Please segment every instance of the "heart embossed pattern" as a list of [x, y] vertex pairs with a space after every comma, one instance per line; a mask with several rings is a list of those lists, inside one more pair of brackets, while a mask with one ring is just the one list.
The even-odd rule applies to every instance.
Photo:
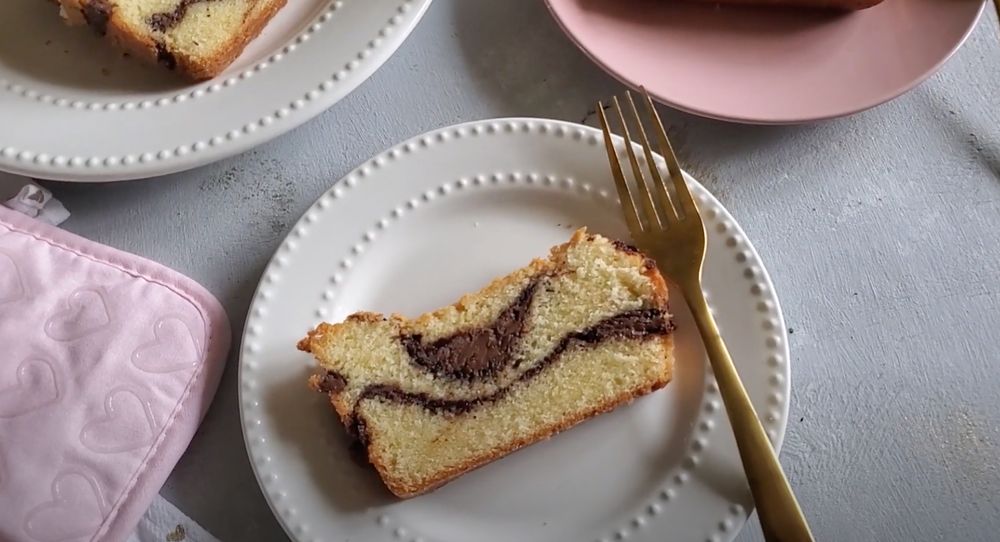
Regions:
[[139, 347], [132, 355], [132, 363], [138, 368], [146, 372], [159, 374], [172, 372], [195, 366], [201, 357], [201, 347], [189, 328], [181, 319], [172, 316], [163, 318], [157, 321], [153, 328], [154, 340]]
[[0, 388], [0, 419], [18, 417], [40, 409], [57, 402], [60, 398], [60, 392], [55, 369], [48, 360], [30, 358], [21, 362], [15, 372], [15, 379], [12, 385]]
[[0, 542], [98, 542], [127, 540], [195, 433], [221, 377], [230, 338], [230, 327], [223, 308], [213, 296], [193, 281], [158, 264], [84, 239], [0, 206], [0, 479]]
[[54, 340], [65, 342], [79, 339], [97, 332], [111, 323], [111, 316], [106, 302], [102, 293], [95, 289], [80, 289], [71, 294], [66, 301], [64, 309], [57, 312], [49, 318], [44, 327], [46, 334]]
[[115, 389], [107, 395], [104, 408], [105, 415], [86, 424], [80, 434], [81, 443], [90, 450], [99, 453], [119, 453], [142, 448], [152, 443], [156, 433], [156, 425], [148, 402], [141, 399], [136, 392], [126, 389]]
[[24, 530], [30, 537], [39, 542], [67, 542], [80, 537], [91, 536], [100, 526], [103, 516], [104, 504], [100, 487], [93, 477], [85, 473], [73, 471], [63, 473], [56, 477], [51, 486], [51, 501], [40, 504], [30, 511], [25, 519]]

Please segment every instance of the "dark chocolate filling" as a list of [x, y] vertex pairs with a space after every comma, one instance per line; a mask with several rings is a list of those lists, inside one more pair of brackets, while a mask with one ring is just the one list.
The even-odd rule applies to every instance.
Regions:
[[557, 361], [565, 351], [574, 346], [594, 346], [613, 338], [643, 339], [669, 334], [674, 328], [673, 323], [668, 321], [666, 312], [658, 308], [627, 311], [608, 318], [585, 330], [573, 332], [564, 337], [549, 354], [538, 363], [520, 375], [513, 383], [490, 394], [470, 399], [439, 399], [422, 392], [408, 392], [394, 385], [380, 384], [369, 385], [359, 395], [351, 417], [348, 429], [366, 448], [369, 442], [364, 417], [357, 411], [362, 401], [372, 399], [404, 404], [416, 404], [433, 413], [461, 414], [469, 412], [481, 405], [494, 402], [506, 396], [517, 383], [529, 380]]
[[[616, 239], [612, 241], [613, 246], [619, 251], [629, 254], [642, 256], [643, 254], [640, 250], [633, 245], [627, 243]], [[644, 267], [648, 270], [656, 269], [657, 265], [653, 258], [645, 257], [644, 263]]]
[[642, 254], [635, 246], [620, 240], [615, 239], [611, 241], [613, 245], [618, 251], [624, 252], [630, 254]]
[[528, 315], [539, 281], [534, 280], [526, 286], [515, 300], [489, 326], [467, 329], [425, 345], [420, 334], [400, 336], [400, 340], [413, 362], [438, 376], [443, 376], [471, 381], [475, 379], [494, 376], [510, 366], [514, 360], [514, 352], [525, 330]]
[[198, 3], [216, 0], [181, 0], [172, 11], [156, 13], [149, 17], [149, 25], [155, 30], [159, 32], [164, 32], [180, 23], [186, 15], [190, 6]]
[[113, 7], [108, 0], [93, 0], [82, 5], [82, 14], [87, 24], [95, 30], [98, 34], [102, 36], [106, 35], [109, 22]]
[[156, 47], [157, 57], [157, 61], [169, 69], [174, 70], [177, 66], [177, 60], [174, 54], [167, 49], [166, 46], [161, 43], [157, 43]]
[[323, 393], [338, 393], [342, 391], [346, 388], [347, 382], [346, 378], [342, 375], [333, 371], [329, 371], [320, 382], [318, 386], [318, 390]]

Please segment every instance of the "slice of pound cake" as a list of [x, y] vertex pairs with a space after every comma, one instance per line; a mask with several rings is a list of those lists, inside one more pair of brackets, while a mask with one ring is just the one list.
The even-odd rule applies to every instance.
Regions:
[[654, 262], [630, 246], [579, 230], [567, 244], [552, 249], [550, 256], [493, 282], [478, 293], [466, 295], [455, 304], [414, 319], [359, 312], [340, 324], [321, 324], [299, 343], [299, 348], [315, 355], [320, 371], [310, 379], [311, 387], [327, 395], [348, 432], [356, 437], [388, 488], [399, 497], [411, 497], [432, 489], [468, 471], [667, 385], [673, 370], [672, 320], [667, 311], [667, 288]]
[[261, 31], [276, 12], [285, 5], [286, 0], [58, 0], [63, 17], [71, 24], [87, 24], [118, 47], [147, 60], [157, 62], [194, 80], [209, 79], [223, 71]]

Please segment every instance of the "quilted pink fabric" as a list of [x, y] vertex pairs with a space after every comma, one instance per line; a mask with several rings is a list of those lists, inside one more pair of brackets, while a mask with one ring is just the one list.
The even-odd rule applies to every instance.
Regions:
[[88, 241], [0, 206], [0, 540], [7, 542], [71, 542], [124, 540], [136, 525], [190, 441], [217, 388], [230, 340], [230, 327], [219, 302], [193, 281], [157, 264]]

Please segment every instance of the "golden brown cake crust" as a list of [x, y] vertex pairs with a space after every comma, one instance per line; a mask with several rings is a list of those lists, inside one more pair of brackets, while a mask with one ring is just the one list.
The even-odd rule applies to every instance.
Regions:
[[203, 62], [199, 62], [192, 59], [178, 58], [178, 69], [187, 76], [195, 80], [204, 80], [213, 78], [226, 69], [243, 51], [248, 43], [257, 37], [269, 21], [280, 9], [286, 5], [287, 0], [275, 0], [270, 3], [267, 8], [248, 20], [242, 32], [232, 37], [216, 56], [207, 59]]

